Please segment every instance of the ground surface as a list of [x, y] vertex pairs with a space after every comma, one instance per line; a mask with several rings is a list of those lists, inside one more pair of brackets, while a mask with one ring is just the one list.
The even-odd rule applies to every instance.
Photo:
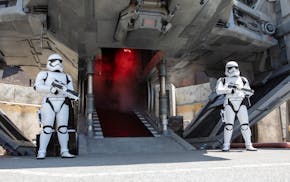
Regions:
[[256, 152], [249, 152], [242, 149], [236, 149], [226, 153], [216, 150], [210, 150], [206, 151], [202, 150], [192, 151], [168, 152], [139, 153], [107, 154], [101, 153], [80, 155], [73, 159], [47, 158], [44, 160], [37, 160], [33, 157], [10, 157], [4, 156], [0, 157], [0, 181], [7, 182], [17, 181], [30, 182], [55, 181], [73, 182], [80, 181], [125, 182], [129, 181], [136, 182], [159, 182], [163, 181], [168, 182], [195, 182], [193, 181], [204, 182], [218, 181], [227, 182], [244, 182], [261, 181], [286, 182], [290, 181], [290, 150], [276, 149], [261, 149]]

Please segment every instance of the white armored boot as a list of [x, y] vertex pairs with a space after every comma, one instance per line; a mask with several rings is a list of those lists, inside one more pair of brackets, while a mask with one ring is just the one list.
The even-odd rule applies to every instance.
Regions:
[[43, 133], [46, 131], [43, 131], [40, 136], [40, 140], [39, 142], [40, 144], [37, 156], [37, 159], [45, 159], [46, 155], [46, 149], [50, 139], [51, 135], [51, 133]]
[[257, 151], [257, 148], [255, 148], [251, 145], [253, 144], [249, 144], [247, 145], [246, 143], [246, 150], [249, 151]]
[[37, 158], [38, 160], [43, 159], [45, 159], [46, 155], [46, 152], [40, 151], [38, 151]]
[[61, 157], [64, 158], [73, 158], [76, 156], [74, 155], [69, 153], [68, 146], [67, 148], [68, 142], [68, 133], [62, 133], [58, 132], [58, 138], [61, 149]]
[[257, 151], [257, 148], [254, 148], [251, 142], [251, 131], [249, 127], [247, 126], [249, 125], [242, 125], [241, 128], [241, 132], [243, 137], [245, 141], [246, 150], [249, 151]]
[[62, 151], [61, 153], [61, 157], [64, 158], [75, 158], [75, 155], [69, 153], [69, 151]]
[[224, 152], [228, 152], [230, 149], [230, 144], [228, 143], [224, 143], [223, 146], [222, 151]]
[[230, 150], [230, 142], [233, 131], [233, 126], [230, 124], [226, 124], [226, 126], [224, 128], [224, 142], [223, 146], [222, 151], [227, 152]]

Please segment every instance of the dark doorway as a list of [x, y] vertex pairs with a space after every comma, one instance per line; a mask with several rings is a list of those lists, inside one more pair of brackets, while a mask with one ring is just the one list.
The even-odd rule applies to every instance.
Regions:
[[94, 87], [95, 103], [96, 108], [100, 121], [104, 136], [107, 137], [137, 137], [152, 136], [151, 134], [134, 113], [133, 110], [143, 108], [146, 104], [146, 82], [142, 82], [142, 66], [141, 53], [139, 50], [129, 49], [102, 49], [102, 59], [96, 60], [95, 65]]

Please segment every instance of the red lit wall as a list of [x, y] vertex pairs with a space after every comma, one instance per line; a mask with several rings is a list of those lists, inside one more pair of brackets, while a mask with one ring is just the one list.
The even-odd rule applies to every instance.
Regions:
[[138, 103], [138, 85], [139, 75], [141, 70], [140, 66], [139, 53], [137, 50], [125, 49], [109, 49], [102, 52], [102, 59], [96, 60], [95, 63], [94, 88], [95, 100], [96, 108], [103, 108], [114, 109], [123, 111], [130, 110], [135, 107]]

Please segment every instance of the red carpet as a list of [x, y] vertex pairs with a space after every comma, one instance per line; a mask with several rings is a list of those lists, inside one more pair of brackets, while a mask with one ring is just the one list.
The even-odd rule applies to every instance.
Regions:
[[152, 137], [152, 135], [150, 132], [139, 119], [133, 112], [125, 112], [110, 110], [102, 110], [98, 109], [97, 111], [104, 137]]

